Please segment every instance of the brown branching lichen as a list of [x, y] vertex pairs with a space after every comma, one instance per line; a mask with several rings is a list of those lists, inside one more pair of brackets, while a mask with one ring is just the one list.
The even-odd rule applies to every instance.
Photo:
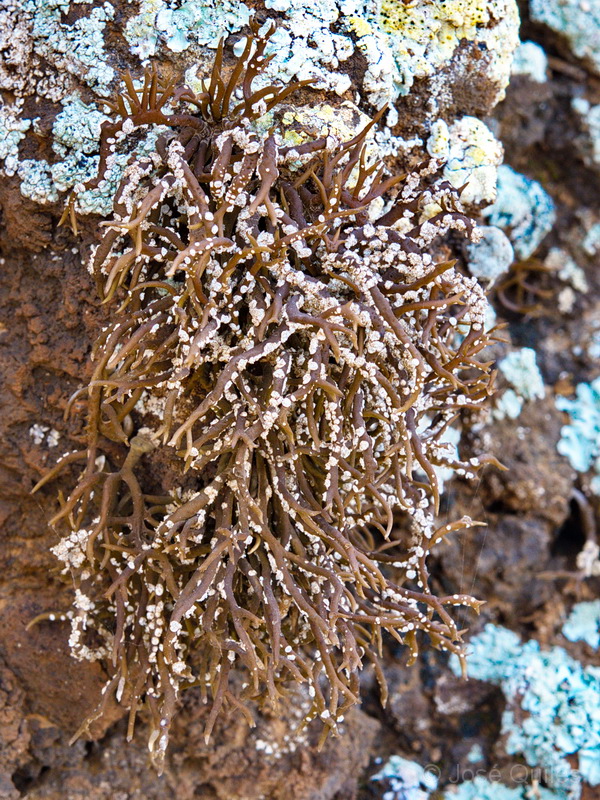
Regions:
[[[385, 631], [417, 654], [417, 633], [423, 631], [437, 647], [461, 654], [461, 637], [448, 609], [479, 604], [464, 595], [435, 597], [428, 586], [427, 553], [446, 533], [472, 524], [468, 518], [436, 529], [439, 465], [471, 476], [485, 460], [454, 461], [442, 442], [445, 430], [465, 411], [478, 407], [489, 393], [489, 366], [476, 358], [489, 339], [484, 331], [485, 297], [476, 281], [430, 255], [434, 240], [451, 229], [469, 232], [473, 223], [460, 212], [451, 186], [432, 183], [435, 164], [403, 177], [387, 177], [381, 162], [370, 163], [365, 142], [373, 123], [347, 143], [324, 138], [291, 148], [256, 122], [296, 87], [252, 89], [264, 63], [265, 38], [255, 30], [228, 80], [222, 77], [222, 45], [203, 95], [161, 84], [155, 71], [148, 71], [140, 92], [129, 78], [113, 109], [118, 118], [104, 127], [99, 181], [114, 142], [146, 125], [166, 126], [154, 155], [130, 163], [91, 264], [102, 300], [118, 305], [114, 320], [94, 345], [95, 370], [89, 386], [89, 446], [67, 459], [86, 462], [82, 476], [51, 523], [67, 530], [54, 551], [74, 580], [76, 595], [70, 647], [78, 658], [102, 658], [111, 674], [102, 703], [113, 695], [130, 710], [129, 736], [143, 700], [151, 712], [150, 752], [160, 766], [179, 695], [185, 687], [198, 686], [210, 707], [206, 737], [223, 709], [236, 709], [253, 721], [248, 703], [278, 704], [291, 683], [306, 684], [313, 703], [307, 719], [321, 718], [326, 734], [359, 699], [359, 668], [372, 663], [386, 694], [379, 658]], [[149, 452], [159, 449], [178, 457], [185, 490], [156, 496], [142, 485], [139, 468]], [[394, 509], [401, 509], [411, 521], [409, 543], [394, 529]], [[106, 440], [122, 444], [127, 454], [119, 465], [102, 450]], [[424, 221], [423, 209], [435, 203], [442, 211]], [[242, 689], [230, 680], [233, 670], [245, 675]]]
[[526, 314], [533, 317], [539, 317], [549, 313], [548, 302], [556, 295], [555, 282], [555, 277], [552, 270], [536, 258], [531, 258], [523, 261], [513, 263], [509, 271], [498, 284], [495, 288], [494, 293], [498, 300], [508, 311], [518, 314]]

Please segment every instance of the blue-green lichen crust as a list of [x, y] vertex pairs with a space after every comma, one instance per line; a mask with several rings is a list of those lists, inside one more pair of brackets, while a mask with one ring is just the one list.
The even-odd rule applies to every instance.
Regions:
[[[552, 788], [563, 791], [568, 798], [579, 798], [582, 780], [592, 786], [600, 785], [600, 668], [582, 665], [559, 646], [545, 651], [535, 639], [522, 644], [518, 635], [502, 627], [488, 624], [480, 634], [471, 639], [467, 659], [468, 676], [500, 687], [507, 700], [507, 706], [502, 718], [502, 733], [506, 738], [506, 750], [509, 755], [522, 755], [529, 766], [543, 768]], [[461, 673], [457, 658], [451, 657], [451, 666], [456, 675]], [[578, 769], [571, 767], [570, 758], [575, 758]]]

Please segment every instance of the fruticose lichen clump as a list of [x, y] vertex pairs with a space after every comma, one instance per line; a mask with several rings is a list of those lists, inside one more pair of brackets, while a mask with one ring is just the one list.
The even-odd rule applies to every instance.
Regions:
[[[104, 660], [110, 674], [98, 715], [112, 695], [130, 710], [129, 735], [144, 698], [151, 715], [150, 751], [160, 766], [178, 697], [185, 687], [199, 686], [208, 705], [207, 739], [223, 709], [239, 710], [252, 722], [248, 703], [277, 705], [291, 683], [305, 684], [313, 703], [306, 720], [321, 718], [326, 734], [359, 699], [359, 668], [372, 662], [385, 692], [379, 661], [384, 630], [417, 654], [417, 632], [424, 632], [437, 647], [461, 654], [461, 635], [447, 607], [479, 604], [467, 595], [436, 596], [429, 587], [426, 558], [431, 546], [450, 531], [472, 524], [468, 518], [435, 529], [439, 494], [436, 466], [471, 477], [488, 458], [460, 462], [442, 442], [450, 424], [482, 403], [490, 391], [490, 366], [476, 359], [490, 337], [483, 329], [487, 302], [476, 280], [432, 256], [436, 240], [450, 230], [470, 233], [473, 223], [460, 212], [455, 189], [434, 182], [435, 162], [408, 176], [386, 177], [384, 165], [367, 161], [365, 139], [375, 120], [349, 142], [325, 137], [289, 147], [258, 121], [297, 87], [252, 89], [253, 80], [264, 68], [266, 39], [255, 28], [240, 59], [227, 71], [221, 44], [204, 93], [162, 84], [152, 69], [138, 92], [129, 77], [103, 129], [97, 186], [116, 148], [145, 136], [148, 126], [165, 126], [153, 153], [131, 158], [91, 265], [103, 302], [116, 304], [115, 318], [95, 343], [95, 372], [86, 390], [89, 408], [87, 448], [64, 457], [44, 482], [65, 465], [86, 462], [78, 483], [51, 522], [65, 533], [54, 551], [75, 583], [70, 644], [76, 658]], [[167, 493], [148, 465], [159, 459], [178, 475], [179, 486]], [[422, 218], [423, 207], [443, 209], [432, 218]], [[395, 525], [394, 510], [405, 524]]]

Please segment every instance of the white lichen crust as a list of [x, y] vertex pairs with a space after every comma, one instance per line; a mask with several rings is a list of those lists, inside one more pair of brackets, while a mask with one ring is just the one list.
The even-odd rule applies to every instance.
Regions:
[[[0, 175], [17, 176], [23, 196], [47, 206], [65, 198], [76, 213], [108, 215], [127, 159], [155, 147], [151, 130], [146, 141], [132, 143], [129, 152], [113, 153], [112, 170], [106, 173], [103, 186], [88, 190], [85, 185], [98, 166], [96, 125], [101, 115], [90, 102], [109, 95], [122, 65], [109, 38], [111, 24], [122, 20], [122, 41], [129, 45], [133, 71], [138, 58], [145, 64], [153, 58], [175, 60], [193, 89], [220, 40], [233, 34], [236, 40], [227, 43], [238, 56], [245, 47], [252, 9], [240, 0], [217, 2], [213, 0], [140, 0], [136, 3], [74, 0], [8, 0], [0, 6], [0, 89], [8, 99], [0, 111]], [[442, 4], [419, 0], [408, 4], [398, 0], [264, 0], [265, 31], [275, 18], [277, 27], [270, 39], [266, 53], [270, 58], [256, 84], [290, 85], [296, 80], [310, 80], [314, 88], [328, 92], [331, 97], [356, 98], [358, 90], [376, 109], [388, 104], [386, 124], [377, 141], [381, 157], [405, 144], [390, 132], [399, 119], [394, 105], [402, 95], [423, 90], [426, 96], [424, 129], [463, 103], [465, 80], [463, 42], [478, 48], [478, 82], [488, 87], [483, 93], [490, 108], [501, 98], [509, 77], [511, 55], [518, 41], [518, 18], [514, 0], [448, 0]], [[493, 193], [494, 169], [471, 164], [467, 153], [464, 168], [473, 172], [477, 202]], [[479, 130], [466, 130], [465, 149], [476, 155], [481, 146]], [[52, 157], [33, 157], [41, 138], [51, 137]], [[39, 100], [63, 104], [50, 133], [47, 105]], [[73, 136], [65, 147], [61, 117], [73, 117]], [[28, 137], [28, 158], [19, 160], [20, 142]], [[360, 80], [354, 66], [357, 57], [367, 65]], [[36, 110], [22, 111], [25, 98], [29, 109], [44, 109], [39, 119]], [[315, 116], [312, 103], [304, 110]], [[486, 141], [483, 148], [491, 153], [493, 147]]]

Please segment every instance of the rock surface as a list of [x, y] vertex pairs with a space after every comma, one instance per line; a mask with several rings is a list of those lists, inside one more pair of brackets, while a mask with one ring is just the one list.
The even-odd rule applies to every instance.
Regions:
[[[429, 650], [418, 665], [407, 669], [402, 651], [386, 640], [384, 668], [390, 687], [390, 704], [382, 711], [373, 675], [364, 675], [363, 709], [347, 715], [345, 735], [316, 750], [317, 730], [293, 734], [295, 698], [281, 721], [261, 715], [253, 732], [235, 716], [223, 723], [209, 747], [201, 738], [203, 707], [192, 689], [177, 719], [166, 773], [159, 779], [149, 766], [143, 728], [129, 746], [124, 744], [125, 724], [116, 710], [91, 731], [91, 738], [69, 745], [69, 739], [96, 704], [104, 678], [100, 665], [74, 661], [69, 654], [67, 625], [46, 621], [26, 629], [37, 613], [66, 611], [72, 599], [50, 549], [57, 536], [47, 525], [59, 489], [69, 486], [68, 474], [33, 497], [29, 491], [62, 453], [80, 447], [84, 437], [84, 407], [76, 402], [69, 417], [63, 416], [70, 397], [89, 377], [89, 349], [107, 316], [84, 265], [100, 218], [84, 211], [103, 210], [106, 196], [83, 197], [78, 189], [97, 154], [96, 100], [113, 92], [115, 75], [128, 67], [139, 76], [141, 58], [156, 58], [167, 73], [197, 80], [209, 64], [217, 38], [226, 33], [229, 59], [251, 9], [281, 26], [273, 74], [315, 78], [317, 89], [305, 90], [294, 113], [317, 114], [317, 125], [342, 120], [349, 130], [388, 101], [392, 103], [383, 136], [374, 144], [391, 163], [411, 165], [424, 157], [425, 143], [441, 131], [457, 131], [470, 118], [465, 146], [447, 170], [468, 178], [480, 167], [493, 185], [501, 141], [508, 166], [541, 186], [555, 204], [556, 220], [520, 256], [528, 264], [499, 277], [491, 290], [498, 321], [508, 321], [507, 344], [497, 344], [492, 355], [500, 359], [517, 348], [533, 347], [545, 387], [545, 399], [517, 397], [516, 419], [501, 413], [480, 422], [461, 448], [497, 453], [509, 471], [487, 469], [479, 483], [455, 477], [446, 485], [441, 516], [466, 514], [488, 523], [437, 548], [431, 581], [448, 593], [470, 591], [486, 601], [481, 622], [466, 614], [463, 623], [477, 633], [485, 622], [496, 623], [547, 645], [559, 643], [583, 663], [599, 664], [598, 652], [560, 636], [561, 625], [577, 598], [592, 600], [599, 590], [598, 577], [581, 577], [577, 559], [600, 513], [589, 475], [578, 474], [556, 448], [567, 419], [556, 407], [555, 396], [573, 396], [576, 385], [594, 380], [600, 369], [600, 220], [593, 109], [600, 107], [598, 88], [585, 69], [597, 72], [595, 41], [574, 18], [559, 17], [567, 3], [524, 4], [522, 37], [544, 48], [549, 69], [518, 67], [502, 103], [519, 24], [513, 0], [386, 3], [375, 17], [365, 2], [267, 2], [208, 4], [46, 2], [39, 0], [8, 0], [0, 10], [0, 251], [0, 360], [2, 411], [0, 426], [0, 796], [75, 800], [191, 798], [206, 800], [344, 800], [388, 797], [385, 781], [369, 782], [382, 760], [395, 753], [438, 768], [442, 788], [458, 768], [500, 766], [506, 784], [516, 757], [508, 755], [500, 733], [504, 698], [498, 686], [477, 681], [465, 684], [450, 671], [444, 656]], [[558, 248], [582, 270], [589, 290], [583, 293], [552, 259], [544, 269], [551, 248]], [[79, 236], [58, 224], [71, 187], [80, 195]], [[535, 316], [506, 305], [517, 296], [536, 303]], [[492, 200], [485, 189], [472, 199], [475, 208]], [[583, 785], [582, 800], [591, 800], [598, 789]], [[499, 377], [499, 396], [515, 389]], [[197, 25], [198, 8], [208, 15]]]

